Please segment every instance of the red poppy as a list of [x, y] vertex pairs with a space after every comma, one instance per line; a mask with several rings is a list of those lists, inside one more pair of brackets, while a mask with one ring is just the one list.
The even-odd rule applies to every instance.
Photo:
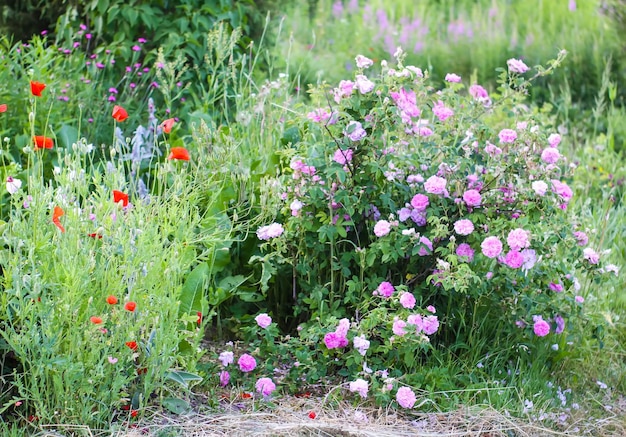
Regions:
[[138, 413], [138, 411], [136, 410], [132, 410], [130, 414], [133, 418], [137, 417]]
[[121, 201], [122, 201], [123, 206], [126, 207], [128, 205], [129, 201], [129, 196], [126, 194], [118, 190], [113, 190], [113, 199], [116, 204]]
[[172, 128], [175, 123], [175, 119], [173, 118], [169, 118], [171, 119], [164, 120], [161, 124], [160, 126], [164, 132], [169, 134], [170, 133]]
[[86, 235], [90, 236], [91, 238], [95, 238], [102, 239], [102, 235], [101, 235], [97, 233], [90, 233]]
[[113, 295], [109, 295], [106, 299], [106, 302], [111, 305], [114, 305], [118, 303], [118, 299], [114, 296]]
[[138, 346], [136, 342], [134, 341], [130, 341], [125, 343], [125, 345], [131, 349], [131, 350], [136, 351], [138, 348]]
[[65, 232], [65, 228], [63, 226], [60, 221], [60, 217], [64, 215], [64, 212], [62, 208], [58, 206], [55, 206], [54, 208], [52, 221], [61, 231], [63, 233]]
[[91, 316], [90, 319], [91, 323], [95, 324], [96, 325], [100, 324], [104, 321], [103, 320], [101, 317], [95, 316]]
[[116, 105], [115, 105], [113, 109], [112, 116], [116, 121], [121, 122], [125, 121], [128, 117], [128, 114], [126, 110], [120, 106]]
[[201, 312], [197, 312], [197, 324], [200, 325], [201, 325], [202, 321], [202, 314]]
[[130, 312], [134, 312], [136, 308], [136, 303], [132, 301], [128, 302], [127, 302], [124, 307], [125, 309], [126, 310]]
[[52, 149], [54, 145], [54, 143], [52, 139], [48, 137], [38, 135], [33, 137], [35, 145], [35, 149]]
[[0, 104], [0, 113], [2, 113], [6, 112], [8, 108], [7, 104]]
[[35, 81], [30, 81], [30, 84], [31, 92], [34, 96], [41, 97], [41, 95], [42, 91], [46, 88], [46, 84]]
[[310, 411], [308, 414], [308, 417], [311, 419], [315, 419], [316, 417], [316, 413], [314, 411]]
[[172, 147], [170, 153], [168, 157], [169, 160], [175, 160], [173, 159], [180, 160], [188, 161], [190, 160], [190, 156], [188, 150], [183, 147]]
[[243, 399], [247, 399], [252, 398], [252, 394], [251, 393], [244, 392], [241, 396]]

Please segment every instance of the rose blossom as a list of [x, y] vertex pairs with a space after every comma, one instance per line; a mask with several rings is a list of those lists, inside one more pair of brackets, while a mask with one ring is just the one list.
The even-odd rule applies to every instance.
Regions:
[[336, 332], [330, 332], [325, 334], [323, 341], [328, 349], [342, 348], [348, 345], [348, 341], [346, 337], [341, 335]]
[[378, 237], [382, 237], [388, 235], [391, 229], [391, 224], [389, 221], [385, 220], [380, 220], [375, 224], [374, 229], [374, 234]]
[[394, 286], [389, 282], [388, 281], [384, 281], [378, 286], [377, 291], [380, 295], [387, 298], [391, 297], [395, 290]]
[[511, 129], [502, 129], [499, 133], [498, 135], [500, 142], [505, 143], [513, 143], [517, 138], [517, 132]]
[[336, 163], [343, 165], [347, 164], [346, 163], [351, 161], [353, 156], [353, 152], [351, 149], [341, 150], [342, 149], [337, 149], [334, 154], [333, 159]]
[[523, 61], [513, 58], [512, 58], [507, 61], [507, 65], [510, 72], [515, 73], [523, 74], [529, 70], [529, 68]]
[[585, 232], [580, 231], [577, 231], [573, 233], [573, 234], [579, 246], [584, 246], [588, 244], [588, 237]]
[[261, 393], [265, 397], [270, 396], [276, 388], [276, 386], [270, 378], [264, 377], [258, 379], [255, 385], [257, 392]]
[[557, 148], [561, 141], [561, 137], [560, 135], [555, 133], [556, 134], [551, 134], [548, 138], [548, 142], [550, 146], [550, 147]]
[[248, 354], [243, 354], [238, 360], [238, 364], [242, 372], [249, 372], [255, 369], [257, 364], [255, 358], [252, 356]]
[[544, 149], [541, 155], [541, 159], [546, 163], [551, 164], [555, 164], [559, 160], [561, 155], [560, 154], [558, 150], [558, 149], [551, 147], [546, 147], [548, 148]]
[[462, 219], [457, 221], [454, 223], [454, 229], [457, 234], [465, 236], [471, 234], [474, 230], [474, 226], [472, 222], [470, 220], [466, 219]]
[[487, 142], [485, 148], [485, 153], [492, 157], [502, 154], [502, 149], [501, 149], [488, 141]]
[[403, 407], [408, 409], [413, 408], [416, 402], [416, 397], [414, 392], [408, 387], [402, 387], [397, 390], [396, 399], [399, 405]]
[[392, 326], [392, 331], [395, 335], [400, 337], [405, 335], [406, 333], [405, 328], [407, 323], [402, 320], [398, 319], [395, 319]]
[[272, 224], [265, 226], [260, 227], [257, 231], [257, 237], [261, 240], [268, 240], [280, 236], [285, 231], [282, 225], [278, 223], [272, 223]]
[[502, 243], [498, 238], [494, 236], [490, 236], [485, 239], [481, 244], [482, 253], [489, 258], [496, 258], [502, 251]]
[[549, 285], [550, 290], [554, 291], [558, 293], [562, 292], [564, 289], [563, 285], [558, 283], [551, 282]]
[[370, 59], [364, 56], [359, 54], [360, 55], [357, 55], [355, 59], [357, 68], [368, 68], [373, 65], [373, 60]]
[[353, 141], [359, 141], [366, 137], [367, 133], [362, 127], [362, 125], [360, 122], [352, 120], [346, 128], [345, 132], [349, 139]]
[[336, 103], [340, 103], [342, 98], [350, 96], [353, 92], [355, 84], [351, 81], [347, 80], [341, 80], [338, 87], [333, 90], [334, 99]]
[[573, 194], [572, 190], [568, 185], [557, 180], [551, 180], [552, 186], [552, 190], [558, 195], [567, 203], [572, 198]]
[[434, 175], [429, 177], [424, 184], [424, 188], [427, 192], [431, 194], [444, 195], [447, 193], [446, 186], [447, 182], [446, 179]]
[[415, 304], [416, 304], [416, 300], [413, 294], [408, 292], [404, 292], [401, 296], [400, 299], [400, 303], [404, 308], [408, 308], [410, 309], [414, 308]]
[[445, 77], [445, 81], [452, 83], [457, 83], [461, 82], [461, 78], [459, 75], [452, 73], [448, 73]]
[[530, 246], [529, 236], [529, 232], [519, 228], [510, 231], [507, 237], [507, 242], [509, 246], [512, 250], [519, 250]]
[[352, 392], [357, 392], [361, 397], [366, 398], [368, 393], [368, 382], [362, 379], [358, 379], [349, 383], [349, 390]]
[[474, 257], [474, 251], [469, 244], [465, 243], [461, 243], [456, 249], [456, 255], [460, 257], [467, 257], [467, 261], [472, 262]]
[[364, 335], [360, 335], [362, 336], [355, 336], [353, 339], [353, 344], [355, 349], [357, 349], [360, 355], [365, 356], [367, 351], [368, 350], [370, 345], [370, 341], [366, 339]]
[[419, 211], [424, 211], [429, 205], [429, 201], [428, 196], [427, 196], [423, 194], [416, 194], [411, 200], [411, 206], [415, 209]]
[[585, 248], [583, 251], [583, 257], [591, 264], [597, 264], [599, 260], [599, 254], [591, 248]]
[[423, 246], [419, 248], [418, 255], [420, 256], [426, 256], [433, 252], [433, 248], [432, 243], [427, 237], [423, 236], [421, 236], [419, 242]]
[[488, 106], [491, 104], [491, 100], [486, 89], [480, 85], [474, 84], [469, 87], [469, 93], [473, 99], [478, 101], [482, 103], [483, 105]]
[[258, 315], [255, 319], [256, 323], [257, 322], [258, 326], [265, 329], [265, 328], [269, 327], [272, 322], [272, 320], [270, 316], [265, 313], [263, 313]]
[[524, 263], [524, 257], [519, 251], [515, 250], [511, 250], [506, 254], [505, 258], [504, 263], [511, 268], [512, 268], [516, 269], [521, 267]]
[[224, 351], [222, 352], [221, 352], [218, 359], [219, 359], [224, 367], [226, 367], [230, 364], [234, 362], [234, 356], [233, 352], [229, 351]]
[[557, 314], [554, 318], [555, 322], [557, 326], [555, 330], [556, 335], [557, 334], [561, 334], [564, 330], [565, 326], [565, 322], [563, 318], [559, 315]]
[[375, 83], [371, 81], [364, 75], [356, 75], [356, 86], [360, 93], [362, 94], [366, 94], [370, 92], [374, 89], [375, 85]]
[[441, 99], [438, 103], [433, 106], [432, 110], [435, 116], [442, 122], [454, 115], [454, 111], [451, 109], [445, 106]]
[[550, 325], [539, 316], [534, 323], [533, 328], [534, 334], [540, 337], [543, 337], [549, 334], [550, 330]]
[[521, 269], [527, 271], [533, 268], [537, 261], [537, 258], [535, 250], [529, 249], [525, 249], [521, 251], [521, 253], [524, 261]]
[[533, 182], [532, 182], [531, 186], [535, 193], [540, 196], [544, 196], [547, 192], [548, 186], [544, 181], [535, 181]]
[[422, 328], [425, 334], [427, 335], [431, 335], [438, 331], [439, 325], [438, 317], [434, 315], [430, 315], [425, 317], [422, 319]]
[[230, 379], [230, 375], [228, 371], [222, 371], [219, 373], [220, 385], [220, 386], [224, 387], [229, 384]]
[[463, 199], [465, 203], [469, 206], [474, 207], [480, 206], [482, 199], [481, 195], [478, 191], [474, 189], [472, 189], [465, 191], [463, 195]]

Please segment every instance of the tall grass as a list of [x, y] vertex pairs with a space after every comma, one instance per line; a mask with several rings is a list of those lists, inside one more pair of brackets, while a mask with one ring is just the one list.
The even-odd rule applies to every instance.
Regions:
[[[620, 51], [619, 34], [609, 17], [601, 15], [599, 0], [577, 0], [575, 10], [569, 10], [568, 2], [530, 1], [499, 2], [486, 0], [467, 2], [444, 1], [420, 2], [405, 1], [387, 2], [378, 0], [358, 1], [345, 1], [319, 0], [311, 19], [304, 2], [287, 11], [286, 30], [293, 32], [297, 56], [293, 60], [302, 66], [303, 82], [314, 83], [324, 80], [335, 84], [354, 68], [354, 56], [360, 53], [378, 60], [386, 58], [400, 46], [408, 53], [407, 62], [429, 70], [432, 76], [441, 81], [447, 73], [454, 72], [469, 80], [474, 73], [478, 82], [490, 86], [495, 82], [495, 69], [504, 65], [508, 58], [521, 58], [529, 65], [544, 64], [556, 50], [565, 49], [570, 55], [565, 67], [557, 73], [558, 81], [568, 78], [577, 100], [592, 101], [596, 88], [600, 85], [605, 58]], [[534, 89], [536, 97], [545, 100], [547, 96], [541, 86]], [[555, 79], [551, 78], [543, 83], [554, 83]], [[615, 71], [619, 71], [619, 65], [615, 65]]]

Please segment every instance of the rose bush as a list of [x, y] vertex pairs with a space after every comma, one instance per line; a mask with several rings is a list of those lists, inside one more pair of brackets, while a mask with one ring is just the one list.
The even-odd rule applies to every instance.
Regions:
[[270, 234], [265, 226], [257, 233], [265, 256], [254, 256], [251, 261], [262, 266], [262, 287], [293, 301], [293, 312], [274, 316], [283, 321], [297, 319], [300, 343], [307, 345], [312, 366], [321, 361], [328, 368], [312, 372], [318, 376], [335, 372], [350, 379], [383, 376], [380, 387], [388, 391], [389, 378], [404, 376], [412, 382], [427, 358], [423, 353], [432, 346], [458, 353], [469, 350], [485, 354], [502, 346], [512, 358], [520, 359], [519, 346], [532, 353], [561, 338], [580, 334], [586, 320], [581, 299], [590, 290], [580, 287], [583, 276], [594, 282], [601, 280], [599, 248], [580, 245], [585, 230], [567, 211], [573, 193], [567, 184], [575, 167], [556, 149], [561, 139], [541, 112], [523, 103], [531, 79], [550, 74], [566, 55], [562, 51], [547, 69], [537, 66], [533, 77], [524, 63], [513, 58], [501, 73], [498, 93], [490, 96], [477, 84], [472, 84], [468, 94], [460, 81], [447, 81], [441, 90], [428, 81], [428, 72], [403, 63], [403, 53], [398, 50], [395, 66], [383, 61], [373, 75], [365, 76], [372, 64], [360, 58], [354, 80], [344, 80], [334, 89], [319, 87], [311, 92], [320, 106], [295, 120], [298, 134], [283, 152], [286, 164], [284, 174], [268, 185], [281, 194], [271, 206], [280, 211], [271, 227], [281, 231]]

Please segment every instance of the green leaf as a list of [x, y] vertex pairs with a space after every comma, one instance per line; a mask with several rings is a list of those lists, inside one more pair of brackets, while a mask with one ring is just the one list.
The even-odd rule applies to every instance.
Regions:
[[196, 267], [187, 277], [181, 291], [180, 300], [179, 315], [184, 315], [203, 310], [203, 302], [204, 292], [207, 288], [210, 275], [210, 269], [207, 263], [203, 262]]
[[78, 138], [78, 130], [74, 127], [69, 125], [63, 124], [57, 133], [57, 139], [60, 144], [68, 150], [71, 150], [72, 145], [77, 142]]
[[185, 401], [179, 398], [167, 397], [162, 400], [162, 406], [172, 413], [179, 415], [187, 412], [191, 410], [190, 405]]
[[198, 381], [202, 381], [203, 378], [198, 375], [187, 372], [181, 371], [168, 371], [164, 373], [164, 378], [168, 380], [173, 381], [177, 383], [186, 388], [189, 386], [189, 382]]

